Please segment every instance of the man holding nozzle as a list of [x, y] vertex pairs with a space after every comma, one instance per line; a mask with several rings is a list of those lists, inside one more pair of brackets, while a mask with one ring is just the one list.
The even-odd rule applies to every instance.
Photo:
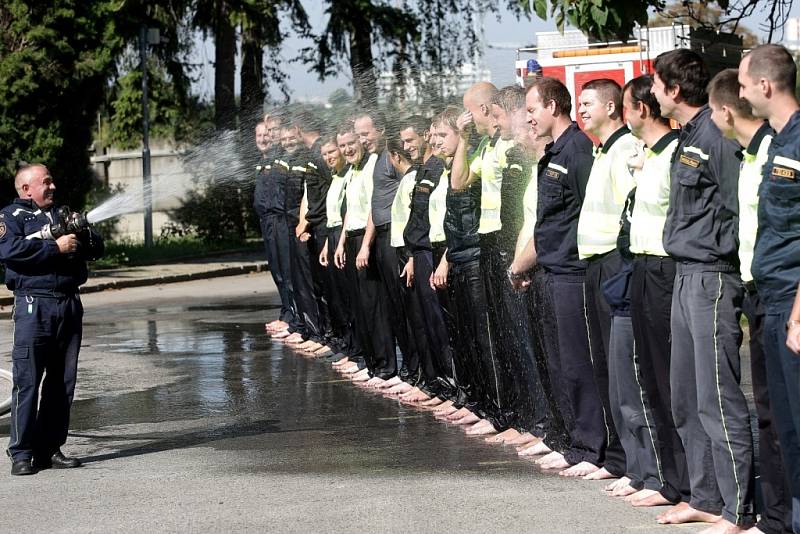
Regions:
[[[76, 378], [78, 354], [81, 342], [83, 309], [78, 288], [87, 280], [88, 272], [86, 261], [98, 259], [105, 252], [102, 238], [90, 228], [83, 217], [78, 214], [68, 214], [66, 221], [54, 203], [55, 182], [44, 164], [23, 165], [16, 174], [15, 185], [19, 198], [0, 211], [0, 259], [6, 268], [6, 286], [16, 295], [13, 312], [14, 332], [12, 353], [13, 373], [10, 437], [7, 453], [12, 461], [11, 475], [28, 475], [47, 468], [74, 468], [82, 465], [78, 459], [65, 456], [60, 450], [66, 441]], [[39, 383], [42, 389], [40, 403], [39, 398]]]

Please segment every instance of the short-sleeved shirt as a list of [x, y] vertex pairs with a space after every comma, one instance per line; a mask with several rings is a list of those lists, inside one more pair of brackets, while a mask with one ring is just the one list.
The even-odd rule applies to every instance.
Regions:
[[411, 251], [420, 250], [430, 250], [432, 246], [430, 238], [433, 232], [431, 220], [431, 213], [430, 204], [433, 200], [433, 192], [443, 185], [446, 193], [448, 174], [443, 175], [444, 167], [444, 162], [436, 157], [429, 157], [416, 174], [416, 182], [412, 198], [411, 212], [409, 220], [404, 232], [404, 241]]
[[350, 231], [361, 230], [366, 228], [370, 213], [373, 187], [373, 172], [378, 156], [374, 154], [366, 154], [358, 164], [352, 166], [348, 172], [346, 195], [347, 222], [345, 230]]
[[500, 215], [502, 199], [501, 194], [503, 171], [507, 164], [507, 151], [514, 146], [514, 140], [503, 140], [498, 132], [487, 144], [482, 142], [476, 151], [476, 155], [470, 163], [470, 171], [480, 179], [482, 189], [481, 196], [481, 217], [479, 229], [479, 234], [486, 234], [499, 231], [502, 225]]
[[555, 274], [575, 274], [585, 272], [586, 263], [578, 257], [577, 234], [578, 221], [593, 160], [593, 143], [574, 121], [555, 141], [546, 147], [544, 156], [538, 161], [538, 197], [537, 218], [534, 234], [538, 264]]
[[630, 251], [634, 254], [643, 254], [659, 256], [668, 256], [663, 247], [663, 231], [669, 204], [670, 186], [670, 171], [672, 156], [678, 144], [678, 131], [672, 129], [651, 147], [645, 148], [645, 157], [642, 168], [635, 173], [637, 183], [634, 206], [630, 220]]
[[767, 160], [769, 148], [774, 132], [766, 121], [757, 131], [743, 153], [743, 159], [740, 172], [738, 193], [739, 197], [739, 247], [740, 269], [743, 282], [748, 282], [753, 280], [751, 268], [755, 243], [758, 227], [758, 193], [762, 180], [763, 166]]
[[619, 221], [629, 193], [635, 186], [634, 178], [628, 166], [629, 158], [636, 153], [636, 140], [626, 127], [620, 127], [595, 152], [595, 157], [586, 189], [586, 193], [579, 218], [577, 239], [580, 259], [587, 259], [605, 254], [615, 249], [620, 228]]
[[372, 182], [371, 204], [373, 225], [380, 226], [391, 222], [391, 207], [400, 181], [402, 177], [398, 174], [391, 162], [388, 150], [384, 149], [377, 157], [374, 167]]
[[329, 228], [334, 228], [342, 225], [343, 221], [343, 209], [347, 183], [349, 176], [349, 166], [340, 170], [341, 174], [336, 172], [331, 173], [331, 183], [326, 196], [326, 226]]
[[405, 246], [403, 234], [410, 217], [413, 191], [416, 184], [416, 178], [418, 171], [417, 167], [412, 166], [401, 179], [396, 192], [391, 208], [390, 246], [397, 248]]

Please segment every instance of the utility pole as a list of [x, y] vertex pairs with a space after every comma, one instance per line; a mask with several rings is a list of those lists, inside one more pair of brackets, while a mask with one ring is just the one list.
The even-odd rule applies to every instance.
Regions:
[[159, 43], [159, 33], [157, 29], [149, 29], [143, 24], [140, 29], [139, 41], [140, 53], [140, 62], [142, 73], [143, 143], [142, 157], [143, 175], [144, 232], [144, 243], [146, 247], [151, 247], [153, 243], [152, 210], [152, 192], [151, 167], [149, 141], [149, 118], [147, 72], [147, 45]]

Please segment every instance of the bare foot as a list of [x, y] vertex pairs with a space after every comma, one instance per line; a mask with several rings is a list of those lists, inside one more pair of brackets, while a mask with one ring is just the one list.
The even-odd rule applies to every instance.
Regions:
[[687, 502], [681, 502], [661, 514], [657, 515], [657, 522], [661, 524], [679, 524], [693, 522], [698, 522], [715, 523], [721, 520], [721, 516], [701, 511], [693, 508]]
[[643, 489], [625, 498], [625, 501], [636, 507], [646, 507], [670, 505], [671, 503], [661, 495], [658, 491], [646, 489]]
[[611, 496], [616, 497], [626, 497], [639, 492], [629, 484], [623, 485], [618, 485], [616, 489], [611, 492]]
[[518, 455], [523, 457], [530, 456], [534, 456], [545, 455], [549, 454], [553, 452], [543, 441], [539, 441], [519, 451]]
[[443, 417], [452, 413], [456, 412], [458, 409], [454, 406], [452, 401], [448, 400], [443, 402], [442, 402], [433, 409], [433, 415], [439, 417]]
[[453, 412], [447, 416], [448, 421], [454, 421], [462, 418], [472, 413], [471, 411], [464, 407], [463, 407]]
[[404, 382], [398, 384], [389, 388], [385, 393], [386, 396], [398, 396], [409, 392], [413, 390], [413, 386]]
[[520, 433], [516, 430], [512, 428], [510, 428], [494, 436], [489, 437], [484, 441], [491, 443], [504, 443], [509, 440], [519, 437]]
[[477, 436], [493, 434], [497, 432], [492, 423], [485, 419], [483, 419], [470, 426], [465, 427], [465, 433], [468, 435], [473, 435]]
[[359, 372], [358, 364], [351, 362], [347, 362], [349, 363], [339, 368], [341, 374], [346, 375], [351, 375]]
[[285, 343], [294, 345], [297, 344], [302, 343], [303, 341], [302, 335], [296, 332], [283, 339]]
[[315, 355], [320, 355], [329, 352], [334, 352], [332, 348], [328, 347], [327, 345], [323, 345], [315, 351]]
[[[425, 401], [419, 404], [422, 406], [429, 407], [433, 408], [439, 406], [445, 402], [441, 399], [437, 397], [428, 397], [430, 398], [426, 401]], [[449, 402], [451, 401], [446, 401]]]
[[534, 437], [534, 439], [528, 442], [523, 443], [516, 446], [516, 451], [520, 452], [529, 448], [538, 443], [543, 442], [542, 438]]
[[370, 379], [369, 372], [366, 368], [358, 371], [351, 376], [351, 380], [356, 381], [361, 381], [365, 382], [369, 380]]
[[630, 483], [630, 479], [626, 476], [624, 476], [604, 486], [603, 491], [608, 493], [612, 493], [616, 489], [622, 486], [628, 486]]
[[287, 338], [291, 335], [289, 331], [286, 329], [275, 332], [271, 336], [272, 339], [283, 339]]
[[740, 534], [749, 531], [750, 525], [740, 526], [734, 524], [727, 520], [721, 519], [709, 527], [699, 532], [699, 534]]
[[536, 461], [540, 468], [547, 470], [562, 470], [570, 466], [569, 462], [567, 462], [562, 454], [555, 451]]
[[365, 384], [366, 387], [371, 388], [378, 388], [382, 384], [385, 382], [382, 378], [376, 377], [371, 377]]
[[348, 357], [344, 356], [346, 357], [340, 359], [336, 361], [331, 364], [334, 368], [342, 366], [350, 361]]
[[400, 400], [405, 403], [416, 404], [430, 399], [430, 397], [418, 388], [414, 388], [406, 393], [400, 396]]
[[454, 421], [449, 421], [456, 425], [471, 425], [480, 421], [480, 418], [476, 415], [470, 412], [469, 414], [461, 418]]
[[608, 472], [604, 467], [584, 476], [584, 480], [601, 480], [614, 479], [619, 478]]
[[384, 382], [381, 386], [381, 388], [390, 388], [401, 383], [402, 383], [402, 381], [400, 377], [396, 375], [395, 376], [389, 379], [384, 381]]
[[564, 470], [558, 473], [560, 476], [576, 478], [581, 478], [600, 469], [599, 467], [589, 462], [583, 461]]
[[519, 446], [525, 446], [535, 441], [541, 440], [529, 432], [525, 432], [520, 434], [517, 438], [510, 440], [506, 441], [506, 444], [510, 445]]
[[764, 534], [764, 532], [756, 526], [754, 526], [746, 531], [744, 532], [747, 534]]

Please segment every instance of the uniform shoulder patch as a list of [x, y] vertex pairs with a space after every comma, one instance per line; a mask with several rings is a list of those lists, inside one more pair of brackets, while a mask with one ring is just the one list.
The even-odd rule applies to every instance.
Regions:
[[785, 167], [773, 166], [772, 171], [772, 176], [775, 177], [786, 179], [794, 181], [796, 178], [795, 170]]
[[0, 238], [4, 237], [6, 233], [6, 226], [5, 222], [0, 222]]
[[700, 160], [692, 158], [684, 154], [682, 154], [679, 159], [680, 163], [694, 168], [698, 168], [700, 164]]

